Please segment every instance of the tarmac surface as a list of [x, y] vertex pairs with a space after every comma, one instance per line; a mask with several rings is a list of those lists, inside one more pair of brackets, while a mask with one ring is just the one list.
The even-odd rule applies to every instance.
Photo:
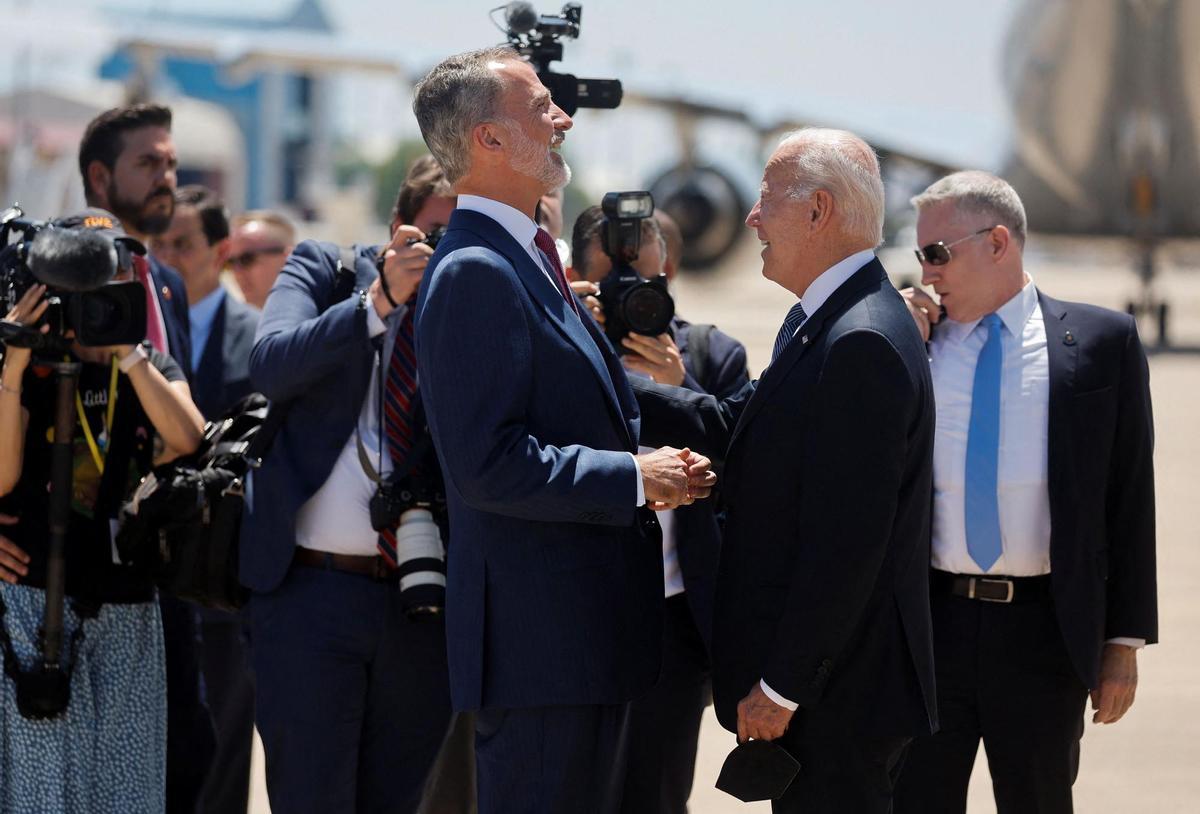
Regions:
[[[1139, 686], [1136, 703], [1122, 721], [1105, 727], [1086, 722], [1079, 778], [1075, 785], [1076, 810], [1085, 814], [1136, 811], [1146, 814], [1173, 814], [1200, 810], [1200, 605], [1200, 433], [1195, 426], [1200, 416], [1200, 242], [1166, 244], [1157, 254], [1162, 267], [1155, 284], [1156, 293], [1169, 300], [1172, 349], [1151, 352], [1150, 365], [1155, 418], [1160, 645], [1151, 646], [1139, 655]], [[679, 312], [692, 322], [712, 322], [747, 345], [752, 375], [758, 375], [767, 362], [778, 327], [795, 298], [760, 275], [759, 243], [747, 239], [721, 268], [708, 273], [686, 273], [673, 285]], [[1038, 286], [1056, 298], [1088, 302], [1122, 310], [1130, 299], [1138, 298], [1135, 256], [1123, 241], [1050, 238], [1032, 235], [1026, 254], [1026, 267]], [[724, 758], [736, 739], [718, 725], [710, 707], [704, 718], [691, 805], [692, 814], [770, 811], [766, 803], [744, 805], [712, 787]], [[970, 814], [995, 814], [982, 748], [972, 778], [969, 800]], [[882, 250], [880, 256], [895, 281], [917, 279], [920, 269], [908, 250]], [[260, 749], [256, 749], [251, 812], [268, 813]], [[1157, 337], [1157, 324], [1145, 321], [1140, 330], [1148, 347]]]

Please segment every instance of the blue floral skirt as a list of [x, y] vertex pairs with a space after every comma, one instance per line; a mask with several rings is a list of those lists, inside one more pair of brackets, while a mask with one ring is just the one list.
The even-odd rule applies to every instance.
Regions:
[[[71, 673], [71, 700], [65, 715], [50, 721], [27, 720], [18, 713], [14, 683], [0, 670], [0, 811], [4, 814], [42, 814], [46, 812], [112, 814], [161, 814], [165, 805], [166, 686], [161, 622], [157, 602], [130, 604], [105, 604], [96, 617], [83, 620], [83, 635]], [[29, 670], [38, 662], [37, 632], [42, 620], [45, 593], [41, 589], [0, 583], [0, 596], [6, 609], [3, 621], [22, 669]], [[69, 640], [81, 622], [68, 599], [65, 611], [64, 659], [70, 659]]]

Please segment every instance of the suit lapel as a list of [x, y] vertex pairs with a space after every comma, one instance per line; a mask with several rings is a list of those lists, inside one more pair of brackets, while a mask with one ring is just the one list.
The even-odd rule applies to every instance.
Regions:
[[1046, 331], [1049, 385], [1048, 408], [1047, 476], [1052, 528], [1064, 528], [1064, 523], [1055, 517], [1073, 503], [1072, 495], [1074, 479], [1072, 471], [1071, 400], [1074, 391], [1078, 358], [1078, 332], [1063, 304], [1038, 291], [1038, 295]]
[[618, 388], [629, 390], [623, 370], [615, 356], [606, 346], [607, 341], [595, 331], [594, 325], [585, 328], [585, 320], [590, 321], [590, 317], [577, 317], [570, 305], [555, 288], [545, 273], [506, 230], [489, 217], [470, 210], [456, 209], [452, 216], [450, 226], [463, 228], [483, 239], [511, 262], [524, 287], [553, 324], [587, 359], [593, 373], [599, 380], [610, 404], [633, 446], [637, 436], [633, 423], [637, 416], [636, 405], [630, 413], [630, 405], [624, 404], [618, 394]]
[[751, 398], [742, 413], [731, 437], [730, 446], [734, 444], [744, 429], [783, 380], [790, 369], [815, 345], [829, 319], [838, 314], [853, 297], [867, 287], [878, 284], [880, 280], [886, 278], [886, 273], [878, 259], [874, 259], [856, 272], [828, 298], [822, 306], [801, 325], [797, 334], [780, 355], [763, 373]]

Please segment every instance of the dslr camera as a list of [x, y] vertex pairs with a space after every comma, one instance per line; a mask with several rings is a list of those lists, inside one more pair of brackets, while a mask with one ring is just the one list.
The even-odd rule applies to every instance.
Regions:
[[407, 617], [416, 620], [440, 616], [445, 608], [446, 552], [438, 520], [446, 517], [446, 501], [444, 492], [426, 479], [412, 475], [398, 480], [387, 480], [380, 482], [368, 505], [373, 529], [380, 532], [394, 529], [401, 605]]
[[653, 199], [649, 191], [630, 192], [610, 192], [604, 196], [601, 207], [605, 217], [600, 233], [602, 249], [612, 262], [611, 272], [599, 283], [600, 299], [604, 310], [606, 335], [617, 349], [621, 348], [621, 340], [631, 332], [652, 336], [667, 332], [675, 313], [674, 301], [668, 292], [666, 274], [643, 278], [630, 264], [637, 259], [642, 240], [642, 223], [654, 213]]
[[[52, 221], [29, 221], [16, 205], [0, 214], [0, 307], [7, 313], [32, 286], [39, 283], [46, 285], [49, 305], [41, 321], [32, 327], [0, 322], [0, 339], [13, 346], [59, 354], [69, 346], [68, 331], [83, 346], [133, 345], [142, 341], [146, 331], [146, 293], [140, 281], [113, 282], [119, 272], [133, 269], [132, 254], [146, 252], [140, 243], [124, 234], [113, 216], [101, 209], [90, 209], [76, 215]], [[43, 325], [51, 326], [47, 334], [39, 331]]]

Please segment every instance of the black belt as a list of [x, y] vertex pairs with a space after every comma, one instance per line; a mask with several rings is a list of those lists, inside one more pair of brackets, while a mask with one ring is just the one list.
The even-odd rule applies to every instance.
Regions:
[[944, 594], [986, 602], [1015, 603], [1049, 600], [1052, 596], [1051, 575], [1028, 577], [989, 576], [956, 574], [931, 568], [930, 585], [933, 594]]
[[385, 582], [394, 582], [398, 580], [395, 569], [391, 568], [381, 556], [353, 555], [332, 553], [297, 547], [294, 556], [294, 564], [324, 570], [330, 570], [364, 576], [376, 581]]

